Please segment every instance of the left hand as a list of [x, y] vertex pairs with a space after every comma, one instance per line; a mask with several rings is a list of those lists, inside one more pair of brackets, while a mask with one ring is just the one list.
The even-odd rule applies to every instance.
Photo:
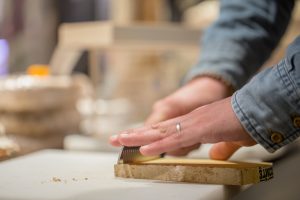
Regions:
[[[157, 155], [166, 152], [175, 151], [182, 148], [189, 148], [192, 146], [205, 143], [215, 143], [210, 151], [210, 158], [217, 159], [226, 160], [236, 151], [242, 146], [249, 146], [257, 144], [243, 128], [232, 109], [230, 102], [231, 98], [226, 98], [226, 99], [204, 106], [198, 108], [188, 114], [184, 115], [151, 125], [147, 125], [143, 127], [124, 131], [117, 135], [110, 137], [110, 143], [115, 146], [125, 145], [126, 146], [141, 146], [140, 152], [145, 155]], [[176, 124], [180, 123], [181, 131], [176, 130]]]

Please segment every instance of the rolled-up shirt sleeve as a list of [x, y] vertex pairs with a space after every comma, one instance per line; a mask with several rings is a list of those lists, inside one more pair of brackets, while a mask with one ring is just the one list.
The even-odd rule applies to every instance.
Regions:
[[232, 103], [233, 109], [246, 131], [260, 144], [269, 151], [272, 152], [296, 139], [300, 134], [300, 37], [298, 37], [289, 47], [285, 58], [280, 63], [273, 67], [265, 70], [259, 73], [251, 79], [252, 80], [239, 90], [235, 92], [232, 98]]
[[221, 0], [220, 16], [217, 21], [209, 28], [205, 32], [202, 41], [201, 51], [199, 61], [189, 72], [185, 78], [185, 82], [202, 75], [209, 75], [221, 78], [235, 89], [241, 88], [258, 69], [269, 56], [280, 40], [286, 29], [291, 16], [291, 13], [295, 2], [291, 0]]

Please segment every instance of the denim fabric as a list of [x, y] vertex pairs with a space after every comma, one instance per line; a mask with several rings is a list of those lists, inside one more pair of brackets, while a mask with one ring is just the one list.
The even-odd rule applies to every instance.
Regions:
[[223, 0], [221, 3], [220, 14], [219, 18], [211, 27], [206, 30], [202, 40], [201, 52], [199, 61], [186, 76], [185, 82], [199, 75], [206, 74], [210, 74], [221, 77], [224, 81], [229, 83], [236, 89], [241, 88], [247, 81], [258, 69], [269, 56], [280, 40], [286, 29], [291, 16], [292, 10], [294, 6], [294, 1], [290, 0]]
[[[300, 116], [300, 37], [298, 37], [288, 48], [286, 57], [280, 63], [273, 67], [265, 70], [256, 75], [252, 80], [234, 94], [232, 100], [232, 106], [237, 116], [244, 127], [257, 142], [265, 147], [268, 151], [272, 152], [296, 139], [300, 134], [300, 127], [295, 126], [293, 122], [294, 117]], [[282, 134], [283, 138], [282, 142], [278, 143], [274, 143], [271, 138], [271, 136], [274, 132]]]
[[[207, 30], [203, 40], [203, 47], [199, 62], [192, 69], [187, 75], [186, 80], [190, 80], [198, 76], [211, 74], [218, 77], [231, 84], [235, 89], [239, 89], [232, 97], [232, 105], [233, 109], [244, 128], [256, 141], [269, 151], [272, 152], [296, 139], [300, 134], [300, 128], [294, 125], [293, 121], [293, 117], [300, 116], [300, 37], [297, 38], [289, 47], [285, 57], [280, 63], [257, 74], [245, 85], [244, 85], [254, 74], [269, 56], [278, 43], [284, 32], [288, 24], [295, 1], [287, 0], [223, 0], [221, 4], [221, 13], [219, 19]], [[278, 133], [282, 136], [282, 140], [275, 142], [272, 139], [273, 132]]]
[[[295, 81], [300, 80], [300, 74], [295, 72], [296, 68], [292, 67], [290, 62], [286, 59], [283, 59], [279, 64], [272, 68], [265, 70], [257, 75], [241, 89], [234, 93], [232, 100], [233, 109], [242, 124], [247, 131], [256, 141], [269, 151], [272, 152], [296, 139], [300, 134], [300, 128], [295, 127], [293, 123], [293, 116], [300, 116], [300, 85]], [[281, 143], [275, 143], [271, 140], [271, 136], [274, 132], [279, 133], [284, 137]], [[298, 63], [298, 72], [300, 67], [300, 63]]]

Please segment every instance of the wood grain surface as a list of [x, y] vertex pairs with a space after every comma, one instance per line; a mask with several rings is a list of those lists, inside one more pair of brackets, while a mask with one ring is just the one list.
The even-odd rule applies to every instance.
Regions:
[[241, 185], [258, 183], [273, 178], [273, 173], [272, 164], [263, 162], [259, 163], [240, 162], [228, 161], [209, 160], [197, 159], [178, 159], [163, 158], [140, 163], [124, 164], [116, 164], [114, 167], [116, 177], [143, 179], [149, 179], [167, 181], [182, 182], [197, 183], [212, 184], [235, 185]]

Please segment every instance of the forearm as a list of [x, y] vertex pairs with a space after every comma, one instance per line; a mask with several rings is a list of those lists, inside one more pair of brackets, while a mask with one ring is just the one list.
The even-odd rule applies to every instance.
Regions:
[[221, 10], [219, 18], [206, 32], [203, 38], [201, 54], [199, 61], [187, 75], [186, 80], [190, 80], [199, 75], [209, 75], [219, 77], [236, 89], [240, 88], [257, 70], [269, 56], [280, 40], [285, 31], [289, 21], [291, 12], [295, 1], [281, 0], [263, 0], [259, 1], [253, 0], [223, 0], [221, 3]]

